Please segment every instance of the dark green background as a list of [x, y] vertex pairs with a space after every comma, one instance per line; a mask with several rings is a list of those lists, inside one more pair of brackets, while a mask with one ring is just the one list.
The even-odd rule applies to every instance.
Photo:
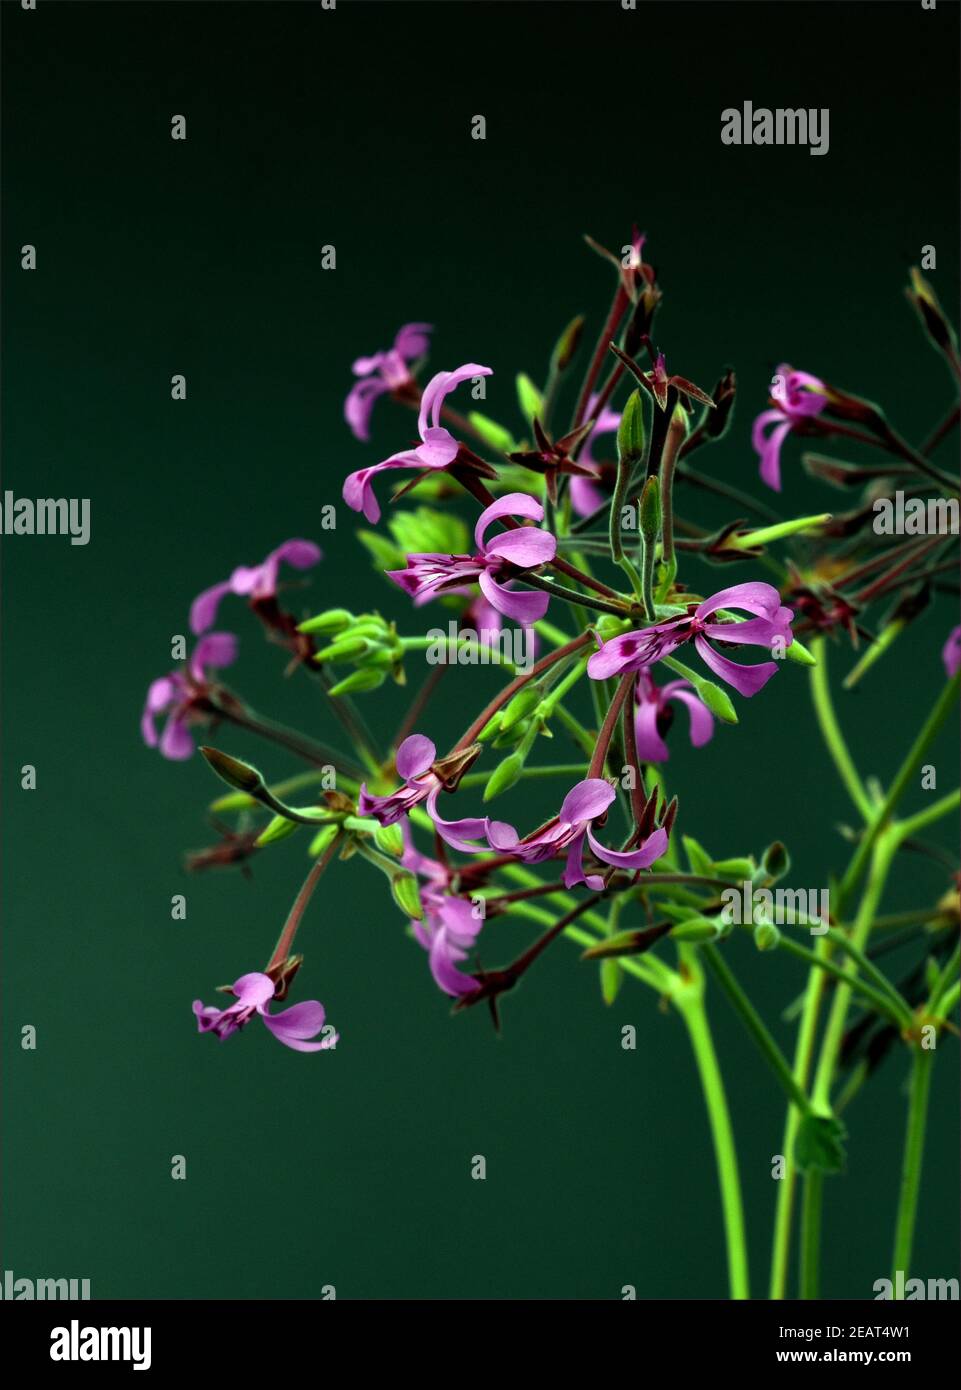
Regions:
[[[194, 593], [290, 535], [316, 536], [327, 551], [303, 602], [377, 605], [416, 631], [408, 606], [373, 574], [342, 506], [337, 532], [319, 535], [319, 507], [338, 498], [345, 473], [405, 445], [412, 421], [383, 403], [370, 448], [353, 441], [340, 416], [354, 356], [380, 348], [411, 318], [436, 323], [431, 370], [472, 359], [493, 366], [487, 411], [514, 426], [513, 373], [542, 375], [550, 342], [574, 311], [589, 311], [595, 332], [612, 287], [609, 272], [578, 240], [584, 230], [618, 247], [638, 220], [667, 294], [657, 334], [673, 366], [709, 388], [724, 363], [737, 366], [741, 396], [733, 433], [700, 465], [757, 487], [749, 424], [782, 357], [882, 402], [905, 435], [920, 440], [947, 409], [950, 385], [900, 292], [923, 243], [938, 246], [937, 289], [947, 305], [957, 301], [956, 5], [650, 4], [351, 4], [41, 3], [34, 14], [4, 3], [5, 484], [17, 495], [90, 496], [92, 543], [17, 537], [5, 543], [6, 1218], [3, 1263], [18, 1275], [91, 1277], [94, 1297], [315, 1297], [327, 1282], [344, 1298], [615, 1298], [627, 1282], [643, 1297], [723, 1297], [724, 1269], [713, 1155], [683, 1024], [630, 982], [610, 1011], [599, 1000], [596, 971], [560, 945], [507, 1004], [501, 1041], [481, 1010], [453, 1019], [372, 871], [338, 863], [306, 920], [297, 997], [321, 997], [344, 1040], [333, 1056], [295, 1056], [254, 1027], [224, 1047], [196, 1036], [189, 1002], [265, 959], [304, 869], [300, 838], [259, 859], [254, 875], [184, 876], [180, 853], [211, 841], [203, 810], [216, 788], [202, 762], [172, 766], [140, 745], [137, 722], [146, 683], [165, 669]], [[670, 771], [683, 826], [719, 855], [756, 851], [779, 835], [794, 852], [793, 884], [821, 887], [846, 854], [834, 825], [854, 816], [812, 729], [804, 673], [790, 666], [698, 755], [675, 736]], [[864, 1298], [888, 1268], [903, 1122], [906, 1058], [897, 1054], [850, 1111], [850, 1167], [826, 1191], [825, 1295]], [[939, 648], [956, 615], [944, 601], [840, 708], [861, 770], [889, 777], [943, 680]], [[764, 1292], [783, 1109], [778, 1092], [721, 1000], [711, 1007], [738, 1135], [756, 1293]], [[945, 1038], [939, 1057], [915, 1266], [925, 1277], [957, 1275], [957, 1045]], [[234, 683], [258, 706], [328, 737], [335, 729], [304, 679], [280, 682], [281, 661], [236, 601], [221, 617], [243, 637]], [[748, 97], [757, 105], [830, 107], [830, 153], [722, 147], [719, 111]], [[801, 985], [797, 971], [734, 940], [728, 954], [785, 1047], [794, 1045], [779, 1013]], [[491, 673], [453, 674], [429, 726], [441, 745], [461, 731]], [[892, 910], [929, 901], [946, 887], [937, 864], [905, 858], [885, 903]], [[803, 481], [792, 442], [785, 448], [785, 511], [837, 506], [837, 496]], [[507, 922], [485, 932], [485, 963], [505, 959], [530, 928]], [[385, 736], [402, 712], [391, 687], [364, 703]], [[280, 776], [293, 762], [226, 734], [221, 741]], [[543, 809], [521, 792], [504, 809], [525, 826]], [[951, 734], [936, 754], [944, 792], [957, 762]], [[187, 374], [188, 401], [171, 403], [169, 377]], [[37, 273], [18, 269], [24, 242], [38, 246]], [[184, 891], [188, 921], [170, 921], [170, 895]], [[188, 117], [187, 143], [168, 138], [173, 113]], [[20, 791], [19, 767], [37, 765], [38, 790]], [[472, 1154], [487, 1155], [487, 1182], [469, 1180]], [[693, 494], [686, 509], [709, 520], [723, 515]], [[171, 1155], [186, 1155], [188, 1181], [170, 1181]], [[473, 114], [487, 115], [486, 143], [468, 138]], [[319, 269], [322, 244], [337, 245], [337, 271]], [[19, 1049], [23, 1024], [37, 1026], [37, 1051]], [[638, 1028], [637, 1052], [618, 1046], [624, 1024]], [[719, 586], [754, 571], [714, 571]]]

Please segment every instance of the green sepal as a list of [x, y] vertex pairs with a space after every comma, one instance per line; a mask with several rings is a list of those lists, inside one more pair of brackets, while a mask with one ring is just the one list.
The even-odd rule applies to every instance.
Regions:
[[404, 872], [393, 876], [390, 881], [392, 895], [396, 904], [405, 915], [415, 920], [423, 919], [423, 911], [417, 879], [412, 873]]
[[396, 858], [400, 858], [404, 852], [404, 839], [400, 824], [396, 823], [388, 826], [380, 825], [373, 833], [374, 842], [380, 850]]

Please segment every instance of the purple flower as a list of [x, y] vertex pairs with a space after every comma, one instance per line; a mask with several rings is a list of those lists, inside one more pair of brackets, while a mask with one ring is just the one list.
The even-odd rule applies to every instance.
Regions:
[[413, 844], [407, 822], [402, 826], [405, 848], [400, 862], [424, 880], [419, 890], [425, 916], [422, 922], [411, 921], [414, 938], [428, 953], [431, 972], [438, 987], [447, 994], [456, 997], [476, 990], [476, 980], [456, 969], [457, 964], [465, 959], [483, 924], [483, 919], [474, 916], [472, 903], [450, 894], [451, 877], [461, 872], [420, 853]]
[[476, 581], [488, 602], [499, 612], [522, 623], [530, 624], [543, 617], [549, 603], [549, 594], [520, 592], [505, 587], [495, 576], [513, 578], [514, 572], [534, 569], [553, 560], [556, 552], [556, 539], [550, 534], [537, 528], [521, 527], [501, 532], [490, 541], [485, 540], [486, 530], [493, 521], [505, 516], [521, 516], [537, 521], [543, 520], [543, 508], [539, 502], [523, 493], [510, 493], [484, 509], [477, 521], [474, 536], [478, 551], [475, 556], [428, 553], [407, 556], [407, 569], [386, 572], [419, 606], [442, 593], [459, 590], [466, 584]]
[[961, 626], [957, 626], [951, 632], [942, 650], [942, 659], [949, 679], [953, 677], [961, 667]]
[[[163, 756], [172, 760], [183, 760], [190, 757], [194, 750], [194, 742], [189, 729], [190, 722], [203, 722], [205, 715], [197, 708], [205, 700], [209, 686], [208, 668], [222, 668], [231, 665], [237, 657], [237, 639], [232, 633], [218, 632], [206, 634], [197, 644], [184, 669], [157, 679], [149, 686], [141, 721], [141, 730], [144, 741], [151, 748], [158, 747]], [[162, 714], [167, 714], [167, 722], [158, 740], [154, 719]]]
[[636, 688], [637, 705], [635, 717], [635, 734], [639, 761], [657, 763], [669, 760], [669, 751], [663, 737], [673, 719], [673, 711], [670, 707], [670, 701], [678, 701], [687, 706], [689, 713], [691, 742], [694, 747], [704, 746], [713, 737], [714, 723], [713, 716], [697, 695], [690, 683], [683, 679], [674, 680], [662, 687], [657, 686], [647, 671], [643, 669], [638, 673]]
[[357, 471], [349, 475], [343, 486], [343, 499], [352, 510], [362, 512], [370, 524], [378, 522], [381, 512], [373, 491], [372, 478], [387, 470], [405, 468], [444, 470], [456, 459], [460, 445], [440, 422], [445, 397], [462, 382], [475, 377], [491, 375], [493, 370], [470, 362], [451, 372], [441, 371], [430, 380], [421, 397], [418, 426], [421, 443], [413, 449], [400, 452], [377, 464]]
[[407, 364], [426, 353], [429, 345], [428, 336], [434, 326], [424, 323], [412, 323], [403, 326], [396, 335], [392, 348], [354, 361], [352, 369], [354, 374], [362, 379], [355, 383], [346, 400], [344, 410], [345, 418], [355, 437], [364, 442], [369, 441], [369, 423], [374, 401], [384, 393], [398, 391], [413, 384], [413, 378]]
[[[775, 661], [745, 666], [724, 657], [709, 644], [708, 637], [730, 645], [757, 645], [771, 648], [777, 641], [789, 646], [794, 639], [790, 627], [794, 611], [781, 605], [777, 590], [763, 581], [736, 585], [718, 592], [682, 616], [616, 637], [601, 646], [588, 662], [588, 675], [597, 680], [644, 668], [668, 656], [683, 643], [692, 640], [701, 658], [715, 674], [746, 696], [752, 696], [762, 688], [778, 669]], [[709, 622], [718, 609], [740, 609], [755, 616], [746, 621], [733, 623]]]
[[294, 538], [285, 542], [271, 552], [260, 565], [252, 567], [241, 566], [235, 569], [229, 579], [214, 585], [199, 594], [191, 605], [190, 620], [191, 630], [198, 635], [213, 625], [221, 599], [228, 593], [248, 597], [253, 601], [272, 599], [276, 596], [279, 566], [283, 561], [300, 570], [310, 569], [322, 559], [322, 552], [313, 542]]
[[[755, 420], [752, 433], [752, 444], [760, 459], [760, 477], [774, 491], [781, 491], [780, 451], [783, 440], [797, 422], [820, 413], [827, 403], [824, 382], [809, 373], [793, 370], [785, 363], [778, 367], [771, 395], [779, 407], [762, 412]], [[774, 423], [774, 428], [765, 437], [765, 427]]]
[[[572, 476], [569, 485], [571, 504], [574, 512], [581, 517], [591, 515], [605, 504], [606, 498], [592, 479], [581, 476]], [[605, 406], [601, 411], [590, 435], [580, 451], [578, 461], [582, 466], [597, 470], [597, 464], [592, 454], [592, 445], [599, 436], [616, 431], [620, 424], [621, 414]], [[600, 395], [596, 393], [591, 395], [586, 412], [586, 419], [591, 418]]]
[[441, 787], [440, 779], [430, 769], [436, 758], [436, 746], [424, 735], [412, 734], [403, 741], [398, 748], [395, 761], [398, 774], [404, 781], [404, 786], [387, 796], [372, 796], [367, 791], [366, 784], [361, 784], [358, 802], [358, 811], [361, 816], [374, 818], [384, 825], [391, 825], [404, 818], [410, 809], [426, 799], [430, 792]]
[[222, 1041], [246, 1025], [255, 1014], [259, 1015], [270, 1032], [286, 1046], [299, 1051], [310, 1052], [334, 1048], [339, 1038], [335, 1033], [319, 1042], [308, 1041], [323, 1029], [326, 1009], [317, 1001], [310, 1000], [292, 1006], [275, 1015], [269, 1013], [266, 1007], [275, 994], [275, 982], [265, 973], [251, 972], [240, 977], [230, 989], [237, 1002], [223, 1010], [204, 1005], [201, 1000], [195, 1000], [192, 1007], [201, 1033], [214, 1032]]
[[[605, 814], [615, 796], [614, 788], [602, 778], [589, 778], [578, 783], [566, 796], [557, 817], [521, 841], [515, 828], [507, 823], [480, 818], [446, 822], [437, 813], [438, 788], [428, 797], [427, 808], [438, 832], [446, 842], [462, 852], [477, 853], [487, 848], [528, 863], [538, 863], [566, 852], [566, 863], [563, 881], [568, 888], [584, 882], [593, 890], [603, 886], [603, 879], [597, 874], [585, 875], [582, 863], [585, 839], [598, 860], [618, 868], [636, 870], [647, 867], [667, 852], [668, 833], [659, 827], [636, 849], [629, 851], [611, 851], [594, 837], [592, 822]], [[477, 846], [468, 842], [479, 839], [486, 840], [486, 845]]]

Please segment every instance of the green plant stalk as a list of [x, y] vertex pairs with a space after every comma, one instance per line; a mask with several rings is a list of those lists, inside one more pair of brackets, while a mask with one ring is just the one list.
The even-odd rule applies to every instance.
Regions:
[[899, 1287], [897, 1275], [902, 1270], [905, 1282], [909, 1276], [922, 1172], [924, 1144], [935, 1050], [915, 1045], [909, 1092], [908, 1114], [902, 1168], [899, 1203], [895, 1227], [892, 1273], [895, 1290]]
[[[770, 1300], [780, 1300], [786, 1297], [794, 1198], [797, 1182], [797, 1171], [794, 1161], [794, 1149], [801, 1118], [799, 1109], [789, 1104], [786, 1115], [782, 1151], [785, 1164], [785, 1176], [779, 1183], [775, 1214], [769, 1293]], [[808, 977], [803, 1010], [798, 1032], [793, 1069], [794, 1081], [801, 1090], [806, 1089], [815, 1049], [818, 1015], [827, 977], [821, 970], [812, 968]], [[819, 940], [816, 954], [823, 955], [827, 952], [823, 940]]]
[[961, 674], [960, 670], [944, 687], [931, 712], [898, 771], [879, 807], [872, 811], [866, 833], [860, 842], [842, 881], [840, 889], [840, 911], [857, 885], [864, 867], [872, 853], [875, 842], [883, 830], [909, 782], [916, 772], [930, 744], [934, 741], [958, 696]]
[[831, 698], [828, 680], [826, 640], [819, 636], [812, 644], [812, 649], [817, 665], [811, 668], [811, 691], [817, 720], [823, 737], [843, 783], [865, 823], [870, 822], [874, 811], [873, 805], [862, 783], [848, 749], [839, 725]]
[[704, 1003], [703, 974], [690, 948], [681, 948], [682, 959], [688, 969], [688, 980], [685, 987], [676, 993], [673, 1000], [687, 1028], [699, 1074], [714, 1146], [726, 1240], [729, 1285], [731, 1299], [749, 1299], [749, 1272], [742, 1197], [736, 1150], [727, 1099]]
[[[900, 842], [898, 828], [890, 827], [876, 842], [872, 856], [871, 871], [851, 932], [851, 945], [858, 951], [863, 953], [869, 936], [875, 913], [884, 889], [889, 871]], [[816, 1111], [825, 1114], [830, 1113], [830, 1090], [845, 1025], [852, 992], [850, 983], [837, 986], [821, 1046], [820, 1056], [812, 1093], [812, 1102]], [[852, 960], [845, 968], [846, 972], [857, 968]]]
[[823, 1190], [824, 1174], [817, 1170], [812, 1170], [805, 1174], [801, 1221], [799, 1297], [804, 1300], [818, 1299], [819, 1275], [820, 1230], [823, 1201]]

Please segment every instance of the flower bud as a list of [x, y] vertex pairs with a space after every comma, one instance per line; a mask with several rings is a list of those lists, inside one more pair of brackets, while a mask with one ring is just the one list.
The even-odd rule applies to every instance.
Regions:
[[380, 850], [396, 858], [400, 858], [404, 851], [404, 841], [403, 834], [400, 824], [396, 823], [388, 826], [379, 825], [374, 834], [374, 842]]
[[647, 479], [641, 495], [639, 511], [639, 526], [641, 534], [646, 542], [650, 543], [654, 541], [659, 534], [661, 523], [661, 514], [659, 482], [657, 476], [652, 476]]
[[217, 775], [229, 785], [240, 791], [252, 794], [261, 791], [265, 785], [262, 775], [255, 767], [210, 746], [200, 746], [200, 752]]
[[347, 637], [321, 649], [314, 655], [314, 660], [319, 664], [329, 661], [336, 662], [352, 661], [372, 650], [373, 645], [365, 638]]
[[781, 935], [777, 926], [769, 922], [760, 922], [755, 926], [753, 935], [756, 948], [762, 952], [774, 949], [779, 945]]
[[302, 633], [319, 633], [323, 635], [335, 635], [347, 629], [354, 620], [353, 616], [348, 610], [341, 608], [333, 608], [307, 620], [299, 625], [297, 630]]
[[499, 728], [499, 733], [505, 733], [534, 710], [543, 697], [543, 688], [536, 682], [531, 682], [519, 691], [506, 706], [502, 713]]
[[366, 691], [378, 688], [386, 678], [386, 671], [377, 669], [364, 668], [356, 671], [330, 688], [328, 694], [332, 697], [358, 692]]
[[299, 824], [284, 816], [278, 814], [273, 817], [255, 841], [255, 848], [261, 848], [287, 838], [299, 829]]
[[682, 923], [673, 927], [670, 933], [671, 937], [678, 941], [690, 944], [701, 944], [719, 939], [722, 934], [721, 925], [719, 921], [698, 916], [692, 916]]
[[761, 870], [769, 882], [775, 882], [782, 878], [789, 870], [791, 862], [789, 854], [783, 843], [775, 840], [765, 851], [761, 861]]
[[396, 904], [405, 915], [418, 921], [424, 917], [417, 879], [412, 873], [402, 872], [393, 876], [390, 881], [392, 895]]
[[552, 372], [558, 373], [566, 370], [578, 348], [585, 320], [583, 316], [580, 315], [571, 320], [558, 339], [552, 352], [551, 361]]
[[732, 701], [725, 691], [719, 686], [710, 681], [699, 680], [696, 686], [697, 694], [711, 713], [726, 723], [738, 723], [738, 717]]
[[482, 800], [486, 802], [512, 787], [519, 779], [523, 771], [525, 760], [521, 753], [516, 752], [509, 755], [496, 767], [490, 777], [484, 790]]
[[643, 406], [639, 391], [635, 389], [626, 403], [617, 432], [618, 459], [620, 464], [633, 467], [643, 459], [645, 450], [645, 430]]
[[336, 825], [325, 825], [318, 832], [311, 842], [308, 852], [311, 857], [318, 857], [326, 851], [339, 832], [340, 827]]

